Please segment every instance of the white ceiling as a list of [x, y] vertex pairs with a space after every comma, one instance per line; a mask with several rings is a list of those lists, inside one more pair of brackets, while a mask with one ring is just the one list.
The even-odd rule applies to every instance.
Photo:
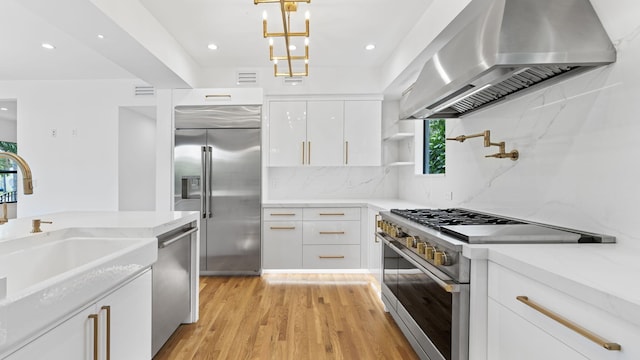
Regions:
[[[307, 9], [310, 13], [310, 65], [325, 67], [379, 67], [389, 56], [399, 41], [404, 37], [427, 8], [431, 1], [419, 0], [390, 1], [386, 0], [313, 0], [310, 4], [300, 3], [297, 12], [291, 15], [291, 31], [304, 31], [304, 15]], [[202, 67], [228, 66], [259, 67], [270, 66], [267, 40], [262, 37], [262, 12], [268, 11], [268, 32], [282, 32], [282, 23], [279, 3], [255, 5], [252, 0], [197, 0], [175, 1], [139, 0], [149, 11]], [[302, 55], [302, 38], [292, 38], [298, 45], [298, 55]], [[220, 48], [214, 52], [206, 48], [211, 41]], [[374, 51], [365, 51], [365, 46], [370, 43], [377, 45]], [[283, 44], [276, 51], [277, 55], [283, 55], [285, 51]]]
[[[0, 55], [0, 80], [52, 80], [122, 78], [133, 78], [134, 76], [95, 51], [85, 46], [80, 42], [25, 8], [21, 5], [19, 0], [0, 0]], [[55, 45], [57, 50], [46, 50], [40, 46], [44, 41]]]
[[[140, 54], [146, 56], [150, 54], [160, 58], [156, 69], [171, 68], [173, 78], [186, 78], [169, 63], [176, 58], [175, 53], [181, 52], [182, 63], [191, 61], [202, 69], [221, 67], [269, 67], [267, 40], [262, 37], [262, 11], [268, 11], [269, 31], [282, 31], [278, 4], [255, 4], [250, 0], [185, 0], [179, 1], [157, 0], [63, 0], [52, 2], [48, 0], [0, 0], [0, 42], [3, 48], [0, 58], [0, 80], [49, 79], [79, 79], [142, 78], [153, 84], [153, 73], [142, 73], [152, 67], [148, 58], [136, 57]], [[293, 32], [303, 27], [304, 12], [308, 9], [311, 15], [310, 67], [356, 67], [369, 69], [373, 72], [387, 60], [396, 47], [431, 4], [432, 0], [406, 0], [400, 1], [378, 0], [313, 0], [310, 4], [300, 3], [298, 12], [292, 16]], [[174, 51], [155, 51], [147, 44], [140, 44], [141, 52], [132, 51], [131, 40], [138, 41], [149, 34], [134, 33], [136, 24], [125, 24], [102, 13], [105, 8], [121, 5], [130, 6], [134, 3], [156, 21], [152, 25], [147, 18], [140, 17], [139, 29], [166, 35], [164, 40], [171, 40]], [[110, 26], [119, 30], [110, 40], [116, 41], [107, 49], [96, 43], [96, 33]], [[41, 48], [41, 42], [50, 42], [58, 47], [53, 51]], [[374, 51], [366, 51], [364, 46], [370, 43], [377, 45]], [[212, 42], [220, 47], [214, 51], [207, 49], [207, 45]], [[129, 43], [118, 47], [118, 42], [123, 41], [123, 33]], [[284, 48], [276, 49], [276, 56], [284, 53]]]

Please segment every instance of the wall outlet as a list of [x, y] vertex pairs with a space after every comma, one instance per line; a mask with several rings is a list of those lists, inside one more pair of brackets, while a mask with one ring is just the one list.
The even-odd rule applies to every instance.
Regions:
[[53, 128], [52, 130], [51, 128], [51, 137], [57, 137], [57, 129]]
[[448, 200], [449, 201], [453, 200], [453, 192], [449, 191], [448, 191], [444, 193], [444, 200]]

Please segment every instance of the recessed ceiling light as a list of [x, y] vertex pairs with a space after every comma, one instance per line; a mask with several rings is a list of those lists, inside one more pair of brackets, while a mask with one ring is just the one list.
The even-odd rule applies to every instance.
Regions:
[[8, 111], [8, 108], [4, 107], [2, 107], [1, 109], [0, 107], [0, 111]]
[[41, 45], [43, 48], [51, 50], [56, 48], [55, 47], [55, 46], [51, 44], [47, 43], [42, 43]]
[[100, 39], [104, 39], [104, 35], [100, 34], [99, 34], [96, 36]]
[[212, 43], [208, 45], [208, 49], [213, 50], [217, 50], [218, 48], [219, 47], [215, 44]]
[[369, 44], [365, 46], [366, 51], [367, 50], [371, 50], [375, 49], [376, 46], [373, 44]]

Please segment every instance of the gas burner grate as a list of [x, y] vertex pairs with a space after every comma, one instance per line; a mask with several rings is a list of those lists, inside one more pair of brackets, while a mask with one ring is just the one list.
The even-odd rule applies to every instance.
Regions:
[[459, 225], [474, 225], [517, 224], [523, 224], [523, 222], [486, 214], [478, 213], [463, 209], [453, 208], [447, 209], [391, 209], [392, 213], [425, 226], [440, 230], [442, 226]]

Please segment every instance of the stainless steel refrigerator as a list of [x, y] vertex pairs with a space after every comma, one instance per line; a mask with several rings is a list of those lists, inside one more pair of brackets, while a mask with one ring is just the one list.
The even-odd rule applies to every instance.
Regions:
[[175, 128], [174, 169], [175, 176], [174, 210], [196, 210], [201, 212], [200, 235], [200, 272], [204, 275], [256, 275], [261, 273], [261, 224], [261, 106], [179, 106], [175, 107]]

